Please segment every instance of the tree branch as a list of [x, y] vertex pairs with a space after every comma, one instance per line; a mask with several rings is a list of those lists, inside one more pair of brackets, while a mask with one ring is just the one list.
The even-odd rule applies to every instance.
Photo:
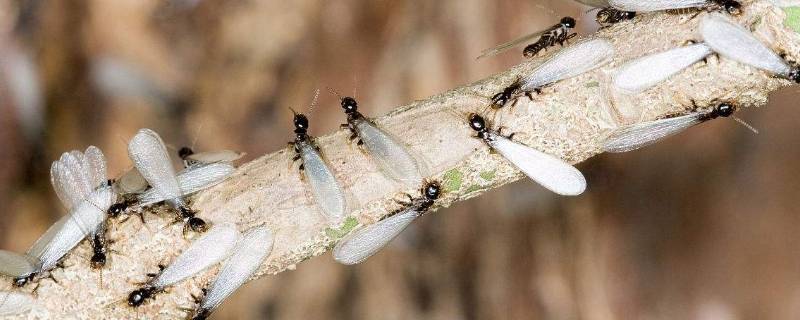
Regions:
[[[607, 86], [609, 71], [631, 59], [682, 45], [688, 40], [700, 40], [697, 32], [698, 18], [690, 19], [690, 15], [642, 14], [632, 23], [623, 23], [600, 31], [590, 37], [608, 38], [617, 48], [614, 61], [602, 68], [549, 87], [532, 101], [522, 97], [516, 106], [487, 114], [525, 144], [575, 163], [598, 154], [604, 137], [621, 124], [646, 121], [688, 110], [692, 100], [701, 105], [723, 100], [736, 102], [741, 106], [758, 106], [766, 104], [768, 93], [791, 83], [729, 60], [710, 57], [707, 63], [698, 63], [653, 89], [632, 97], [612, 94]], [[263, 223], [275, 233], [274, 251], [257, 275], [262, 276], [294, 269], [298, 263], [325, 252], [342, 236], [357, 225], [375, 222], [398, 206], [392, 199], [403, 192], [416, 194], [416, 188], [404, 187], [384, 177], [366, 155], [347, 139], [348, 132], [341, 130], [315, 140], [348, 195], [350, 218], [341, 226], [330, 228], [312, 200], [305, 182], [291, 160], [292, 151], [288, 148], [266, 155], [241, 166], [230, 179], [193, 197], [192, 206], [200, 212], [199, 216], [213, 223], [234, 222], [243, 230]], [[174, 214], [155, 207], [158, 214], [147, 214], [145, 227], [135, 218], [110, 223], [109, 237], [115, 241], [109, 263], [102, 273], [89, 268], [90, 246], [85, 242], [66, 258], [65, 267], [51, 272], [58, 283], [43, 278], [36, 293], [38, 305], [23, 318], [183, 318], [187, 313], [180, 308], [193, 308], [192, 294], [198, 295], [217, 270], [212, 269], [176, 286], [135, 310], [125, 305], [128, 293], [146, 279], [145, 274], [158, 271], [157, 265], [170, 262], [190, 242], [182, 236], [182, 225], [170, 225]], [[437, 205], [446, 207], [455, 202], [468, 199], [524, 177], [498, 155], [492, 153], [476, 138], [457, 113], [484, 112], [491, 96], [539, 64], [557, 50], [551, 50], [546, 56], [531, 60], [493, 77], [401, 107], [375, 121], [401, 139], [423, 158], [434, 178], [443, 181], [446, 192]], [[738, 21], [752, 29], [756, 35], [778, 51], [796, 58], [800, 52], [800, 37], [783, 25], [784, 14], [767, 1], [757, 1], [746, 6]], [[2, 279], [2, 290], [10, 290], [10, 280]]]

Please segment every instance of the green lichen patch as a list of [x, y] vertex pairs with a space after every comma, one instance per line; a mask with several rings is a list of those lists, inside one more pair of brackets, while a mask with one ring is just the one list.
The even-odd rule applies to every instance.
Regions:
[[358, 224], [358, 220], [353, 217], [348, 217], [344, 222], [338, 229], [330, 228], [325, 229], [325, 233], [330, 239], [337, 240], [343, 237], [353, 230]]
[[491, 181], [495, 178], [496, 174], [496, 170], [491, 170], [493, 171], [484, 171], [479, 174], [479, 175], [482, 179], [487, 181]]
[[443, 181], [444, 188], [446, 192], [454, 192], [460, 189], [463, 182], [463, 173], [456, 169], [451, 169], [444, 174]]
[[599, 87], [599, 82], [595, 81], [592, 81], [585, 84], [586, 89], [587, 88], [590, 88]]
[[783, 9], [786, 14], [785, 24], [789, 27], [796, 32], [800, 33], [800, 7], [788, 7]]
[[486, 188], [480, 185], [472, 185], [466, 188], [465, 194], [469, 194], [477, 191], [484, 190], [482, 189]]

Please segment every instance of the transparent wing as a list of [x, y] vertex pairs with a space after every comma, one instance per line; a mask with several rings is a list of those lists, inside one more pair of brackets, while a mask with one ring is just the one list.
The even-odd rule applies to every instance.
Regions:
[[221, 268], [216, 278], [208, 290], [201, 304], [203, 308], [213, 310], [251, 277], [271, 252], [273, 244], [273, 234], [265, 227], [257, 227], [248, 231], [242, 236]]
[[30, 247], [26, 253], [27, 257], [40, 257], [44, 251], [52, 241], [53, 239], [63, 227], [66, 222], [71, 218], [69, 215], [65, 215], [59, 219], [59, 220], [49, 227], [47, 231], [37, 239], [37, 241]]
[[116, 199], [116, 195], [109, 186], [98, 189], [89, 196], [86, 201], [83, 201], [79, 204], [70, 212], [69, 217], [57, 231], [50, 237], [50, 241], [41, 245], [34, 245], [34, 247], [41, 246], [37, 251], [40, 251], [40, 255], [32, 257], [38, 258], [41, 263], [41, 271], [50, 270], [71, 250], [82, 240], [100, 225], [105, 219], [106, 210], [113, 204]]
[[615, 52], [613, 45], [607, 41], [602, 39], [594, 39], [577, 44], [563, 49], [557, 54], [534, 70], [531, 74], [521, 79], [521, 89], [524, 91], [530, 91], [558, 81], [576, 76], [585, 73], [598, 67], [609, 61]]
[[128, 147], [129, 155], [140, 174], [147, 180], [154, 190], [168, 200], [178, 199], [182, 196], [178, 182], [175, 176], [175, 171], [167, 152], [165, 145], [159, 135], [150, 129], [141, 129], [133, 138], [130, 142]]
[[363, 141], [363, 145], [373, 159], [385, 174], [395, 180], [411, 186], [417, 186], [421, 184], [422, 180], [426, 175], [421, 169], [415, 158], [410, 154], [406, 147], [389, 134], [377, 127], [369, 121], [365, 120], [360, 120], [355, 123], [355, 127], [361, 140]]
[[[188, 195], [210, 187], [220, 182], [233, 173], [235, 169], [232, 165], [224, 163], [211, 163], [213, 164], [191, 166], [178, 173], [177, 178], [182, 195]], [[138, 205], [145, 206], [166, 200], [162, 194], [153, 189], [151, 189], [138, 196]]]
[[701, 7], [708, 4], [709, 0], [608, 0], [609, 4], [613, 7], [618, 9], [628, 11], [645, 12], [697, 7]]
[[598, 8], [601, 8], [610, 6], [609, 2], [606, 0], [576, 0], [577, 2], [590, 6]]
[[12, 277], [19, 277], [28, 275], [35, 272], [37, 263], [33, 261], [27, 256], [4, 250], [0, 250], [0, 274]]
[[84, 153], [86, 163], [88, 168], [84, 171], [88, 173], [89, 179], [93, 188], [96, 188], [106, 183], [108, 178], [107, 175], [107, 169], [105, 156], [100, 149], [94, 146], [89, 146]]
[[613, 77], [613, 84], [617, 88], [630, 93], [636, 93], [641, 92], [654, 86], [704, 58], [712, 53], [711, 48], [704, 44], [697, 44], [673, 49], [639, 58], [627, 63], [619, 68]]
[[478, 59], [496, 55], [514, 47], [527, 43], [532, 43], [542, 36], [545, 32], [549, 31], [553, 27], [546, 29], [526, 35], [516, 39], [510, 41], [482, 51], [481, 55], [476, 58]]
[[415, 220], [420, 214], [416, 208], [409, 208], [385, 219], [352, 232], [339, 241], [334, 248], [332, 253], [335, 260], [340, 263], [347, 265], [351, 265], [360, 263], [376, 253], [397, 236]]
[[19, 315], [28, 312], [32, 307], [35, 302], [35, 298], [31, 294], [13, 291], [0, 291], [0, 316], [6, 316]]
[[705, 16], [702, 21], [700, 28], [703, 39], [713, 50], [723, 56], [742, 63], [785, 77], [790, 73], [791, 68], [783, 59], [757, 39], [749, 31], [727, 17], [721, 14], [716, 13]]
[[654, 143], [662, 139], [680, 132], [688, 128], [701, 122], [700, 119], [701, 113], [692, 113], [687, 115], [659, 120], [622, 127], [613, 132], [604, 142], [603, 149], [606, 152], [617, 153], [635, 150]]
[[342, 221], [345, 213], [345, 200], [344, 195], [340, 187], [333, 174], [327, 166], [321, 156], [311, 145], [304, 144], [300, 146], [301, 155], [303, 160], [305, 175], [311, 187], [311, 190], [315, 200], [330, 221], [334, 223], [338, 223]]
[[239, 237], [239, 232], [233, 225], [215, 225], [201, 237], [191, 243], [191, 245], [185, 250], [153, 280], [152, 285], [158, 288], [163, 288], [172, 285], [198, 273], [226, 258], [231, 252]]
[[496, 151], [502, 155], [530, 178], [549, 190], [561, 195], [580, 195], [586, 188], [586, 181], [581, 172], [571, 165], [558, 158], [552, 156], [532, 148], [510, 140], [496, 134], [491, 145]]
[[85, 159], [82, 153], [78, 152], [65, 152], [60, 158], [51, 165], [51, 182], [56, 193], [66, 208], [70, 210], [84, 199], [94, 190], [84, 168]]
[[220, 162], [224, 162], [229, 163], [237, 160], [243, 157], [245, 154], [244, 152], [240, 152], [229, 150], [221, 150], [219, 151], [194, 153], [186, 157], [187, 161], [203, 164], [207, 164]]

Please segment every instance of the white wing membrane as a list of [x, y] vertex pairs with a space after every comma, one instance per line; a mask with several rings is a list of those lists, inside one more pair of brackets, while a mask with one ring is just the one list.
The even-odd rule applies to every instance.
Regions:
[[701, 113], [692, 113], [687, 115], [659, 120], [622, 127], [613, 132], [604, 142], [603, 149], [606, 152], [617, 153], [635, 150], [654, 143], [662, 139], [673, 135], [701, 122], [700, 119]]
[[6, 316], [19, 315], [28, 312], [32, 307], [35, 302], [35, 298], [31, 294], [11, 291], [0, 291], [0, 316]]
[[93, 188], [97, 188], [107, 182], [107, 175], [106, 160], [104, 155], [100, 149], [94, 146], [89, 146], [84, 153], [86, 166], [88, 167], [86, 171], [89, 175], [91, 184]]
[[[213, 164], [191, 166], [179, 172], [176, 178], [182, 195], [188, 195], [210, 187], [222, 181], [236, 170], [232, 165], [224, 163], [211, 163]], [[144, 206], [167, 200], [162, 194], [155, 190], [151, 189], [138, 196], [138, 205]]]
[[608, 0], [609, 4], [613, 7], [618, 9], [627, 11], [646, 12], [665, 10], [699, 7], [706, 6], [710, 0]]
[[609, 2], [606, 0], [576, 0], [577, 2], [590, 6], [598, 8], [606, 7], [610, 6]]
[[158, 288], [163, 288], [172, 285], [196, 274], [226, 258], [230, 253], [239, 238], [239, 232], [233, 225], [218, 225], [213, 227], [201, 237], [195, 241], [185, 250], [153, 280], [152, 285]]
[[415, 208], [409, 208], [383, 220], [354, 231], [349, 234], [336, 244], [332, 253], [335, 260], [340, 263], [347, 265], [357, 264], [365, 260], [376, 253], [397, 236], [414, 221], [421, 213]]
[[138, 171], [149, 183], [155, 191], [162, 195], [165, 199], [178, 201], [181, 196], [181, 191], [177, 180], [175, 176], [175, 171], [167, 152], [165, 145], [159, 135], [150, 129], [141, 129], [133, 138], [130, 142], [128, 147], [129, 155]]
[[358, 134], [368, 152], [384, 173], [395, 180], [411, 186], [415, 186], [420, 185], [426, 173], [423, 173], [417, 161], [403, 145], [393, 137], [370, 122], [366, 120], [359, 120], [354, 124]]
[[29, 275], [35, 272], [36, 266], [34, 262], [27, 256], [4, 250], [0, 250], [0, 274], [2, 274], [11, 277], [21, 277]]
[[201, 304], [202, 308], [213, 310], [251, 277], [271, 252], [273, 244], [273, 234], [265, 227], [256, 227], [244, 234], [240, 239], [232, 251], [233, 252], [224, 263], [217, 277], [211, 285]]
[[712, 53], [711, 48], [704, 44], [697, 44], [684, 47], [678, 48], [650, 55], [631, 61], [620, 67], [613, 77], [613, 83], [615, 87], [629, 93], [638, 93], [648, 89], [654, 86], [704, 58]]
[[527, 43], [532, 43], [543, 35], [548, 29], [547, 29], [532, 33], [510, 41], [496, 46], [482, 51], [481, 55], [477, 59], [496, 55], [514, 47]]
[[576, 76], [592, 70], [602, 65], [610, 60], [615, 51], [613, 45], [607, 41], [602, 39], [594, 39], [577, 44], [563, 49], [557, 54], [534, 70], [531, 74], [523, 78], [520, 82], [522, 91], [530, 91], [558, 81]]
[[205, 152], [194, 153], [186, 157], [186, 160], [192, 163], [197, 163], [206, 164], [222, 162], [230, 163], [239, 159], [243, 157], [246, 154], [243, 152], [238, 152], [230, 150], [221, 150], [217, 151]]
[[342, 221], [345, 212], [345, 200], [344, 195], [340, 187], [333, 174], [327, 166], [318, 152], [310, 144], [301, 144], [300, 150], [303, 161], [305, 174], [311, 187], [311, 190], [315, 200], [330, 221], [334, 223], [338, 223]]
[[499, 135], [495, 135], [494, 140], [490, 144], [494, 149], [512, 163], [530, 178], [549, 190], [561, 195], [580, 195], [586, 188], [586, 181], [582, 173], [571, 165], [558, 158], [552, 156], [527, 146], [517, 143]]
[[757, 39], [749, 31], [727, 17], [721, 14], [716, 13], [705, 16], [702, 21], [700, 27], [702, 36], [705, 42], [715, 51], [723, 56], [742, 63], [785, 77], [789, 75], [791, 68], [783, 59]]
[[58, 230], [53, 232], [51, 240], [36, 250], [42, 252], [37, 256], [32, 256], [39, 259], [41, 263], [40, 271], [50, 270], [71, 250], [91, 232], [96, 229], [105, 219], [106, 210], [116, 201], [116, 195], [110, 187], [103, 187], [92, 193], [87, 199], [76, 206], [71, 212], [68, 218]]

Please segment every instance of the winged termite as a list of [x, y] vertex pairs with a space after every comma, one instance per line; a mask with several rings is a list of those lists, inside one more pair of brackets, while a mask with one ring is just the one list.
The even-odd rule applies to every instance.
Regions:
[[541, 31], [535, 32], [499, 45], [489, 49], [484, 50], [477, 59], [496, 55], [507, 50], [525, 43], [534, 42], [523, 48], [523, 55], [530, 58], [536, 55], [540, 51], [557, 44], [563, 45], [567, 40], [577, 35], [576, 33], [570, 33], [570, 30], [574, 28], [576, 24], [575, 18], [567, 17], [563, 17], [559, 23]]
[[147, 300], [153, 298], [159, 292], [216, 264], [226, 258], [231, 252], [239, 237], [239, 231], [232, 225], [223, 224], [213, 226], [201, 237], [196, 240], [167, 266], [142, 286], [129, 294], [127, 302], [129, 306], [136, 307], [140, 306]]
[[506, 105], [509, 101], [514, 100], [523, 95], [531, 96], [533, 92], [540, 93], [541, 89], [558, 81], [574, 77], [595, 69], [610, 61], [615, 51], [611, 43], [603, 39], [594, 39], [579, 43], [564, 49], [525, 76], [520, 78], [501, 92], [492, 97], [492, 108], [500, 108]]
[[360, 263], [376, 253], [396, 237], [417, 218], [426, 213], [434, 204], [441, 194], [441, 187], [439, 183], [434, 181], [424, 183], [421, 191], [424, 197], [413, 199], [402, 208], [385, 219], [352, 232], [339, 241], [334, 248], [332, 253], [335, 260], [343, 264], [350, 265]]

